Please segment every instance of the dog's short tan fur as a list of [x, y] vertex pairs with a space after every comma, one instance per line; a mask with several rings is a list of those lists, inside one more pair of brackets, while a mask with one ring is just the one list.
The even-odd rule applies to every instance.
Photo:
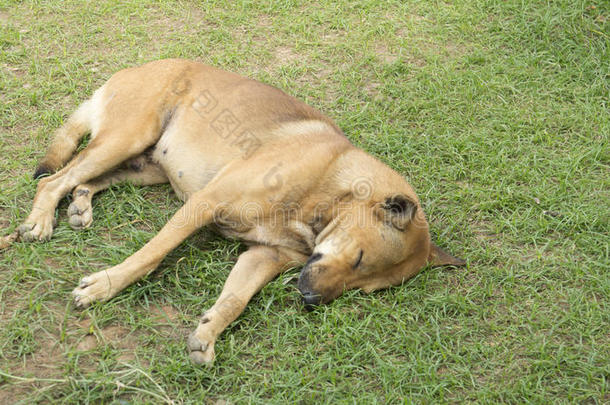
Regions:
[[[55, 207], [64, 195], [72, 190], [74, 200], [68, 209], [69, 223], [76, 229], [90, 226], [92, 219], [91, 196], [121, 180], [146, 185], [169, 182], [185, 204], [152, 240], [122, 263], [83, 278], [73, 293], [77, 306], [110, 299], [132, 283], [154, 270], [166, 255], [200, 227], [214, 224], [222, 234], [243, 239], [250, 248], [238, 258], [215, 305], [207, 311], [188, 341], [192, 360], [206, 364], [214, 359], [214, 343], [220, 333], [240, 314], [251, 297], [284, 269], [307, 262], [297, 283], [307, 304], [326, 303], [352, 287], [369, 291], [401, 283], [428, 265], [464, 264], [431, 244], [427, 223], [415, 192], [401, 176], [376, 159], [352, 145], [333, 122], [319, 112], [273, 87], [192, 61], [164, 60], [117, 72], [78, 109], [58, 131], [36, 174], [58, 172], [40, 180], [31, 213], [16, 233], [23, 241], [46, 240], [52, 235]], [[86, 133], [92, 133], [88, 146], [71, 160], [78, 143]]]

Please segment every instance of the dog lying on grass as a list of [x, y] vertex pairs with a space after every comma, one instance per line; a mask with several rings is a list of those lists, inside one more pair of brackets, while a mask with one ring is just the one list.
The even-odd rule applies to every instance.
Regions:
[[[416, 194], [402, 176], [351, 143], [327, 116], [271, 86], [196, 62], [184, 60], [162, 60], [117, 72], [70, 116], [56, 134], [34, 177], [41, 177], [30, 215], [16, 231], [2, 240], [3, 248], [18, 239], [25, 242], [47, 240], [52, 236], [56, 206], [62, 197], [71, 191], [74, 198], [68, 209], [69, 224], [76, 230], [92, 225], [92, 196], [118, 182], [151, 185], [169, 182], [184, 204], [148, 244], [116, 266], [84, 277], [72, 293], [78, 308], [109, 299], [134, 282], [153, 271], [170, 251], [202, 226], [215, 226], [221, 234], [242, 239], [249, 247], [236, 261], [215, 304], [203, 315], [196, 330], [187, 338], [191, 358], [197, 363], [212, 363], [215, 342], [220, 333], [241, 313], [252, 296], [285, 269], [304, 264], [297, 284], [306, 307], [330, 302], [347, 289], [359, 288], [367, 292], [404, 282], [427, 265], [461, 265], [465, 262], [449, 255], [431, 242], [427, 223]], [[79, 154], [73, 155], [82, 137], [90, 133], [90, 143]]]

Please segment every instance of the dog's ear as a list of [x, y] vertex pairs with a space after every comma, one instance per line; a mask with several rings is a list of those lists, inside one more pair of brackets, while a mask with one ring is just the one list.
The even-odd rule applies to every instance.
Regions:
[[386, 222], [387, 222], [398, 229], [404, 231], [408, 223], [412, 221], [417, 211], [417, 204], [406, 196], [404, 195], [398, 194], [389, 197], [383, 202], [382, 207], [384, 211], [384, 215]]
[[430, 241], [430, 252], [428, 258], [428, 263], [433, 266], [463, 266], [467, 263], [463, 260], [455, 257], [449, 254], [440, 248], [436, 245]]

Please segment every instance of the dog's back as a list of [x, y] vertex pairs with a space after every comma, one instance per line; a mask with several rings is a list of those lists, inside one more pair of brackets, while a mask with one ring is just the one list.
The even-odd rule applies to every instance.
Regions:
[[142, 137], [136, 144], [146, 143], [148, 148], [146, 152], [154, 161], [162, 166], [179, 196], [183, 199], [207, 184], [219, 170], [235, 159], [247, 159], [260, 147], [273, 148], [275, 144], [286, 141], [302, 143], [302, 147], [307, 147], [308, 139], [297, 139], [313, 134], [336, 138], [339, 142], [346, 143], [346, 138], [334, 122], [317, 110], [274, 87], [196, 62], [177, 59], [150, 62], [142, 66], [121, 70], [114, 75], [72, 114], [64, 126], [58, 130], [46, 155], [36, 170], [35, 177], [57, 171], [69, 161], [83, 136], [90, 131], [93, 142], [99, 134], [122, 132]]

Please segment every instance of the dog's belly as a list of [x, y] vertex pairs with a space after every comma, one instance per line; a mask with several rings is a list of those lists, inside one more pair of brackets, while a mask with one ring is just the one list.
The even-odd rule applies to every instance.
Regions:
[[174, 191], [181, 200], [185, 201], [193, 194], [204, 187], [217, 173], [218, 169], [204, 162], [194, 163], [195, 153], [190, 156], [183, 153], [180, 157], [176, 156], [172, 156], [172, 152], [167, 151], [166, 156], [158, 157], [154, 155], [161, 154], [161, 152], [153, 154], [153, 158], [164, 170]]
[[186, 201], [192, 194], [204, 188], [227, 162], [221, 156], [210, 153], [213, 148], [212, 144], [205, 147], [202, 139], [197, 139], [186, 131], [183, 126], [176, 124], [166, 130], [155, 146], [152, 155], [153, 161], [161, 166], [168, 178], [171, 185], [175, 192], [182, 201]]

